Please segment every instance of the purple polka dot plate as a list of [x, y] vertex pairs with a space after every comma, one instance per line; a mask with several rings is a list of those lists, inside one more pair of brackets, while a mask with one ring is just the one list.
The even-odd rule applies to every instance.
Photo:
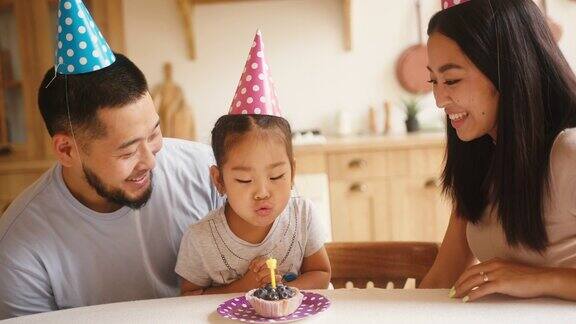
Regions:
[[295, 312], [284, 317], [274, 318], [273, 319], [264, 317], [257, 314], [253, 308], [247, 301], [244, 296], [233, 298], [224, 302], [218, 306], [217, 311], [222, 317], [248, 323], [281, 323], [297, 321], [304, 318], [315, 315], [324, 311], [330, 306], [330, 301], [323, 295], [311, 292], [302, 292], [303, 296], [303, 299], [301, 304]]

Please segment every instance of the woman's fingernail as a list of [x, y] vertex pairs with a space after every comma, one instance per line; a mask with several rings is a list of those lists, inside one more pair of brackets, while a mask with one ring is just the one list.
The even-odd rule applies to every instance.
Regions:
[[452, 287], [450, 290], [449, 294], [449, 298], [454, 298], [454, 297], [456, 293], [455, 287]]
[[462, 300], [463, 303], [467, 303], [469, 301], [470, 297], [469, 296], [465, 296]]

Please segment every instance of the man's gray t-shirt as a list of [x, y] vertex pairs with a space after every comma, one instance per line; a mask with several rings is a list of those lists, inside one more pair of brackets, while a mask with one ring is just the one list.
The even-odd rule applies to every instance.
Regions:
[[60, 309], [113, 302], [174, 296], [179, 294], [179, 281], [174, 269], [182, 235], [188, 226], [222, 204], [210, 180], [209, 167], [214, 163], [212, 151], [209, 146], [182, 140], [164, 139], [162, 150], [156, 156], [156, 166], [153, 170], [153, 190], [150, 200], [139, 211], [124, 207], [115, 212], [104, 214], [92, 211], [74, 198], [63, 182], [61, 165], [57, 164], [17, 198], [0, 220], [0, 319], [15, 316]]
[[192, 283], [202, 287], [219, 286], [228, 284], [241, 278], [246, 272], [251, 261], [258, 257], [272, 257], [277, 259], [279, 274], [291, 272], [299, 276], [303, 259], [319, 251], [324, 245], [326, 233], [324, 233], [321, 220], [315, 212], [310, 201], [303, 198], [291, 198], [284, 211], [277, 217], [265, 239], [260, 244], [254, 244], [244, 241], [233, 233], [229, 227], [222, 207], [212, 212], [201, 221], [190, 226], [183, 237], [175, 271], [181, 276]]

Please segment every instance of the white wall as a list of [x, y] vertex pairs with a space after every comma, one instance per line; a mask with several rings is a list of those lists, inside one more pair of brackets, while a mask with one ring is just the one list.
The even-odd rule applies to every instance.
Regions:
[[[124, 0], [128, 56], [143, 69], [152, 87], [162, 81], [162, 63], [169, 60], [174, 66], [174, 78], [184, 88], [187, 99], [196, 112], [198, 130], [201, 140], [206, 141], [215, 120], [227, 111], [244, 65], [255, 30], [261, 28], [271, 71], [278, 88], [279, 98], [284, 113], [295, 129], [319, 127], [328, 133], [333, 130], [334, 118], [340, 108], [353, 113], [355, 130], [365, 129], [368, 105], [381, 105], [385, 99], [397, 103], [408, 95], [402, 91], [395, 79], [394, 68], [397, 57], [405, 48], [417, 41], [415, 8], [413, 0], [353, 0], [353, 31], [354, 47], [351, 52], [344, 51], [342, 37], [342, 9], [340, 0], [306, 0], [254, 1], [197, 6], [194, 18], [197, 52], [197, 60], [188, 60], [184, 33], [175, 0]], [[572, 66], [576, 67], [576, 2], [569, 0], [548, 0], [549, 11], [553, 18], [564, 26], [564, 35], [560, 45]], [[429, 18], [440, 6], [438, 0], [423, 0], [423, 33]], [[423, 120], [441, 120], [439, 110], [435, 109], [432, 98], [428, 96], [423, 101], [427, 108]], [[395, 110], [393, 130], [397, 132], [403, 131], [401, 111]]]

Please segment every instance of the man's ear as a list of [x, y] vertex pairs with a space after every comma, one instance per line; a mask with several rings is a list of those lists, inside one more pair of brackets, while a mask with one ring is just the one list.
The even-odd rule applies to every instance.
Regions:
[[210, 167], [210, 176], [213, 183], [218, 191], [222, 196], [226, 193], [225, 191], [224, 180], [223, 182], [222, 174], [219, 169], [216, 165], [214, 165]]
[[52, 138], [52, 144], [55, 155], [62, 165], [66, 167], [70, 167], [75, 164], [75, 162], [80, 160], [80, 157], [78, 155], [78, 150], [76, 147], [76, 143], [71, 136], [64, 134], [55, 134]]

